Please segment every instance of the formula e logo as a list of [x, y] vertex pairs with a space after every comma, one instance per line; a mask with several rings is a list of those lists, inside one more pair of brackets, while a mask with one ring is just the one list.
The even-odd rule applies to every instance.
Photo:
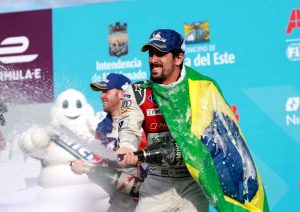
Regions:
[[[5, 64], [22, 63], [30, 62], [34, 60], [38, 57], [38, 54], [18, 55], [14, 55], [17, 54], [21, 54], [25, 52], [28, 49], [29, 45], [29, 39], [25, 36], [19, 36], [15, 37], [9, 37], [4, 39], [0, 44], [0, 62]], [[13, 56], [9, 56], [10, 54], [14, 54]]]
[[292, 97], [288, 98], [288, 99], [286, 103], [286, 110], [287, 112], [296, 111], [298, 110], [300, 103], [300, 98], [298, 97]]

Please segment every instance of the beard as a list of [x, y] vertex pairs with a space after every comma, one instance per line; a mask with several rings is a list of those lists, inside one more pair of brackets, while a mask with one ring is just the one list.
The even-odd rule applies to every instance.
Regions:
[[[154, 74], [152, 73], [152, 69], [158, 66], [159, 65], [154, 64], [150, 64], [150, 80], [159, 84], [160, 84], [162, 83], [164, 78], [163, 79], [163, 75], [162, 73], [158, 73]], [[160, 67], [162, 68], [161, 65]]]
[[156, 83], [161, 84], [163, 81], [162, 77], [158, 76], [155, 76], [151, 75], [150, 77], [151, 81], [155, 82]]

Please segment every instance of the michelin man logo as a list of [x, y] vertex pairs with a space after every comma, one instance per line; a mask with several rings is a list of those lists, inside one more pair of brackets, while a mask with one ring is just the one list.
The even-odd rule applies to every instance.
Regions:
[[298, 97], [292, 97], [288, 98], [288, 99], [286, 103], [286, 111], [288, 112], [297, 111], [299, 107], [300, 103], [300, 98]]

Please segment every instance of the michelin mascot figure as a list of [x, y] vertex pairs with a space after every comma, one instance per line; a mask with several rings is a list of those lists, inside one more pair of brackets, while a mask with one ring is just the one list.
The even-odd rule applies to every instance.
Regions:
[[[43, 127], [37, 126], [33, 126], [26, 130], [20, 137], [19, 146], [24, 153], [41, 161], [42, 167], [38, 179], [38, 183], [42, 188], [38, 195], [38, 200], [44, 203], [56, 203], [53, 205], [61, 205], [72, 208], [71, 211], [94, 211], [90, 208], [105, 212], [109, 205], [108, 201], [109, 195], [99, 186], [90, 182], [87, 174], [77, 175], [72, 172], [70, 168], [70, 161], [77, 159], [82, 159], [92, 164], [97, 162], [98, 156], [87, 149], [88, 144], [85, 146], [83, 142], [89, 144], [94, 141], [95, 132], [97, 125], [100, 120], [94, 115], [94, 109], [88, 104], [84, 95], [78, 91], [72, 89], [68, 89], [59, 95], [51, 111], [51, 121], [49, 125]], [[80, 141], [72, 139], [75, 137], [80, 138]], [[72, 132], [73, 137], [65, 132]]]

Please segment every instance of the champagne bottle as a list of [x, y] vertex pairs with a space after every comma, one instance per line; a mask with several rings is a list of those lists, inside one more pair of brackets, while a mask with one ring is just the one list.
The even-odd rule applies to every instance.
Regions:
[[92, 168], [89, 174], [88, 174], [91, 181], [96, 183], [97, 184], [108, 186], [112, 186], [113, 189], [117, 189], [118, 191], [129, 195], [136, 198], [139, 196], [139, 188], [143, 182], [143, 180], [137, 177], [118, 170], [108, 166], [97, 166]]
[[[160, 142], [154, 143], [142, 150], [135, 151], [134, 154], [138, 157], [138, 161], [148, 163], [148, 164], [159, 165], [167, 164], [171, 165], [180, 164], [182, 163], [182, 159], [180, 151], [176, 142], [174, 141], [164, 141]], [[118, 156], [118, 160], [121, 161], [124, 159], [124, 154], [119, 154]]]

